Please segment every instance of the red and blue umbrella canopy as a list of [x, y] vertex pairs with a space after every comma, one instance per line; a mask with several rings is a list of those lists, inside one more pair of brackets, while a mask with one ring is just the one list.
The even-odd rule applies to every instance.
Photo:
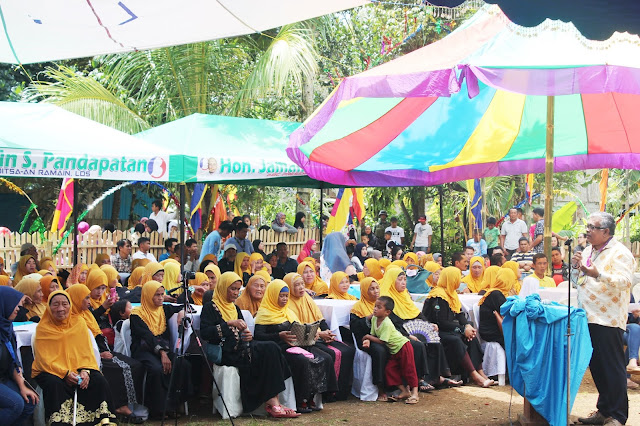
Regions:
[[557, 95], [555, 101], [555, 171], [605, 167], [634, 168], [640, 152], [640, 121], [637, 113], [640, 102], [640, 40], [637, 35], [616, 33], [606, 41], [587, 40], [571, 24], [548, 20], [533, 28], [521, 27], [509, 21], [497, 6], [486, 6], [455, 31], [440, 41], [385, 64], [344, 80], [313, 115], [291, 135], [287, 154], [313, 178], [343, 185], [364, 186], [392, 186], [430, 185], [472, 178], [544, 171], [547, 95]]

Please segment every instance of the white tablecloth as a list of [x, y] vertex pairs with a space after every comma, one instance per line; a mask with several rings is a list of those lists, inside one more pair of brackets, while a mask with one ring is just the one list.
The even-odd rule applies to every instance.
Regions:
[[[482, 296], [474, 293], [467, 293], [463, 294], [458, 294], [462, 306], [462, 310], [466, 313], [470, 320], [474, 321], [473, 306], [480, 300]], [[412, 293], [411, 296], [414, 302], [419, 309], [422, 310], [424, 302], [429, 294], [424, 294]]]
[[[537, 293], [540, 295], [541, 300], [545, 300], [554, 301], [563, 304], [567, 305], [568, 295], [568, 290], [565, 288], [540, 288]], [[573, 288], [571, 290], [571, 306], [578, 306], [577, 299], [577, 290]]]
[[17, 348], [18, 350], [17, 355], [21, 363], [22, 362], [20, 348], [24, 346], [29, 347], [31, 346], [31, 340], [37, 326], [37, 323], [28, 322], [26, 323], [14, 324], [14, 331], [16, 336]]
[[330, 329], [333, 333], [340, 337], [339, 330], [339, 326], [349, 326], [350, 318], [350, 312], [356, 301], [352, 300], [317, 299], [315, 301], [318, 306]]

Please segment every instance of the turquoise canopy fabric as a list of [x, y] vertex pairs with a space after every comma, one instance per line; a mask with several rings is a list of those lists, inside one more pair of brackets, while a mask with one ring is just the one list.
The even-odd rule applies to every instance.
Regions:
[[[539, 294], [532, 294], [523, 299], [517, 296], [510, 296], [500, 309], [503, 319], [503, 330], [508, 368], [511, 385], [519, 394], [525, 396], [537, 412], [543, 416], [552, 426], [566, 424], [566, 406], [567, 336], [567, 307], [554, 302], [542, 305]], [[571, 406], [573, 404], [593, 351], [585, 311], [571, 307], [571, 327], [573, 334], [571, 338]]]

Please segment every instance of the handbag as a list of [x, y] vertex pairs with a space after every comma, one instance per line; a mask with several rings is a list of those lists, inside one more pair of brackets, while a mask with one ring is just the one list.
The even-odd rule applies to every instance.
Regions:
[[[413, 269], [408, 270], [406, 275], [407, 279], [407, 289], [409, 293], [426, 294], [432, 289], [429, 286], [426, 282], [426, 280], [432, 273], [420, 267], [417, 267], [417, 269], [411, 268]], [[415, 273], [409, 274], [409, 271], [416, 271]]]
[[220, 365], [222, 356], [222, 346], [219, 344], [212, 344], [207, 342], [205, 346], [205, 353], [208, 361], [211, 363]]

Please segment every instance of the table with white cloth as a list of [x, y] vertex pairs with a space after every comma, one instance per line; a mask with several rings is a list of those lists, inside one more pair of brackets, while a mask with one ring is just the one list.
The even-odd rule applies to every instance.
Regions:
[[313, 300], [319, 308], [332, 333], [336, 334], [338, 340], [341, 340], [339, 329], [340, 326], [349, 327], [351, 310], [353, 306], [357, 301], [353, 300], [318, 299]]
[[[464, 293], [458, 295], [462, 306], [462, 311], [466, 313], [468, 318], [475, 324], [475, 320], [473, 310], [473, 306], [478, 303], [482, 296], [475, 293]], [[411, 293], [411, 297], [414, 302], [418, 308], [422, 311], [424, 302], [427, 298], [428, 294]]]
[[22, 364], [21, 352], [20, 351], [21, 347], [30, 347], [33, 334], [34, 334], [38, 323], [28, 322], [22, 322], [20, 323], [14, 323], [14, 331], [16, 336], [17, 348], [17, 356]]
[[[539, 294], [542, 301], [554, 301], [563, 304], [567, 305], [568, 295], [568, 288], [541, 288], [536, 292]], [[577, 298], [577, 291], [574, 287], [571, 290], [571, 306], [578, 307]]]

